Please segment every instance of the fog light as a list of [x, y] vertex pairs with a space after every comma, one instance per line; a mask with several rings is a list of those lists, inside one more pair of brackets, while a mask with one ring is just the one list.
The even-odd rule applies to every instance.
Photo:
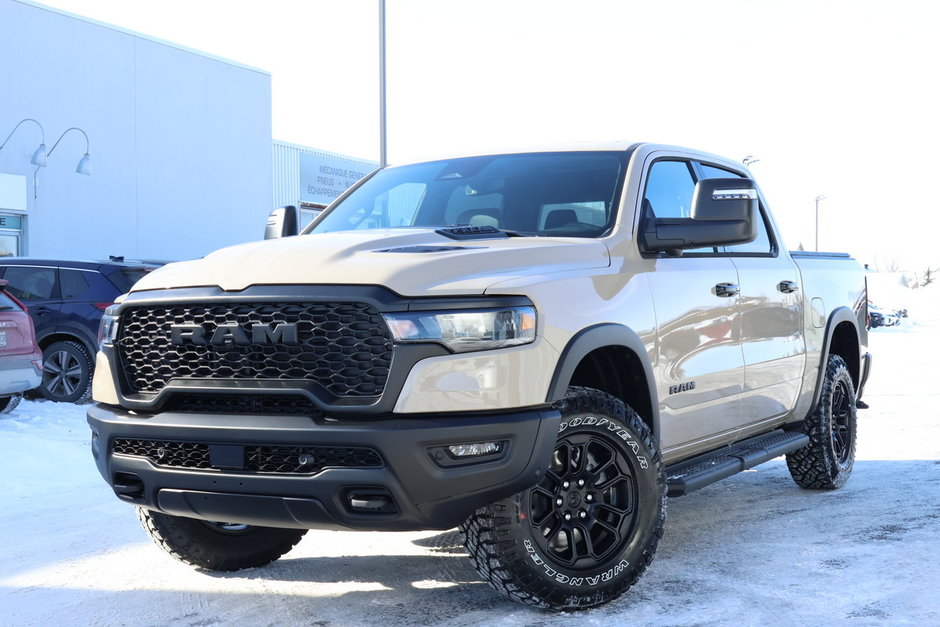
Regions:
[[454, 456], [460, 458], [495, 454], [502, 451], [503, 445], [502, 441], [488, 442], [452, 445], [448, 446], [448, 451]]
[[98, 433], [93, 431], [92, 434], [91, 449], [94, 459], [98, 459], [100, 455], [100, 448], [99, 437]]

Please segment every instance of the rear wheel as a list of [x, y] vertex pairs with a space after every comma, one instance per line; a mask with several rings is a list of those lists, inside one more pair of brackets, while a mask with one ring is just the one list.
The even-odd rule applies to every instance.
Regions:
[[633, 410], [612, 396], [587, 388], [571, 388], [562, 406], [562, 421], [553, 457], [545, 475], [536, 486], [477, 511], [462, 527], [466, 546], [479, 573], [498, 591], [513, 600], [552, 610], [583, 609], [607, 603], [627, 590], [640, 576], [651, 561], [663, 532], [666, 505], [665, 478], [659, 455], [649, 430]]
[[293, 548], [306, 533], [306, 529], [290, 529], [263, 527], [227, 522], [212, 522], [170, 515], [138, 507], [137, 514], [142, 525], [155, 543], [178, 560], [200, 569], [216, 571], [232, 571], [265, 565], [279, 558]]
[[810, 438], [810, 443], [805, 447], [787, 455], [787, 464], [792, 477], [799, 486], [809, 489], [836, 489], [843, 486], [852, 472], [855, 457], [857, 417], [856, 412], [856, 396], [853, 382], [845, 361], [839, 356], [829, 356], [818, 404], [812, 414], [804, 420], [803, 430]]
[[75, 402], [87, 399], [90, 394], [93, 366], [91, 356], [81, 343], [73, 341], [59, 341], [48, 346], [43, 352], [43, 373], [39, 391], [46, 399], [57, 402]]
[[22, 394], [16, 394], [4, 398], [0, 398], [0, 414], [4, 414], [9, 413], [18, 406], [22, 398]]

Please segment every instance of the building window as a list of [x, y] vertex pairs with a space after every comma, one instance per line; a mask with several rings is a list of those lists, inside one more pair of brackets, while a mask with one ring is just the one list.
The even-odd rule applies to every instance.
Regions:
[[23, 216], [8, 214], [0, 214], [0, 257], [20, 256], [22, 254], [21, 243], [23, 220]]

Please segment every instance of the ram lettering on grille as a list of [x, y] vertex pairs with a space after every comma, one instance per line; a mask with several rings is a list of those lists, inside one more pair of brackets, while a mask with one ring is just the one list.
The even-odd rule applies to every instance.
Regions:
[[384, 391], [392, 355], [392, 342], [383, 318], [373, 307], [360, 303], [221, 303], [208, 305], [173, 305], [129, 308], [123, 313], [117, 341], [121, 364], [132, 392], [159, 392], [171, 379], [282, 379], [315, 381], [336, 397], [378, 396]]

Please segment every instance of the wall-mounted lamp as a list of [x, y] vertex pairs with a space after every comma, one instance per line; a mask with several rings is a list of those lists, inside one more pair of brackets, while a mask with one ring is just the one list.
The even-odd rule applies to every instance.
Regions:
[[90, 143], [87, 135], [84, 130], [78, 127], [72, 127], [67, 129], [62, 133], [48, 153], [50, 157], [62, 139], [67, 133], [74, 130], [80, 132], [85, 137], [86, 143], [86, 150], [83, 157], [79, 162], [76, 168], [77, 173], [85, 175], [91, 175], [90, 150]]
[[40, 145], [34, 152], [30, 160], [32, 164], [38, 167], [42, 167], [46, 166], [46, 161], [47, 155], [46, 151], [44, 129], [41, 124], [36, 120], [31, 118], [27, 118], [19, 121], [0, 146], [1, 151], [11, 137], [22, 124], [27, 121], [35, 123], [40, 128], [42, 140]]

